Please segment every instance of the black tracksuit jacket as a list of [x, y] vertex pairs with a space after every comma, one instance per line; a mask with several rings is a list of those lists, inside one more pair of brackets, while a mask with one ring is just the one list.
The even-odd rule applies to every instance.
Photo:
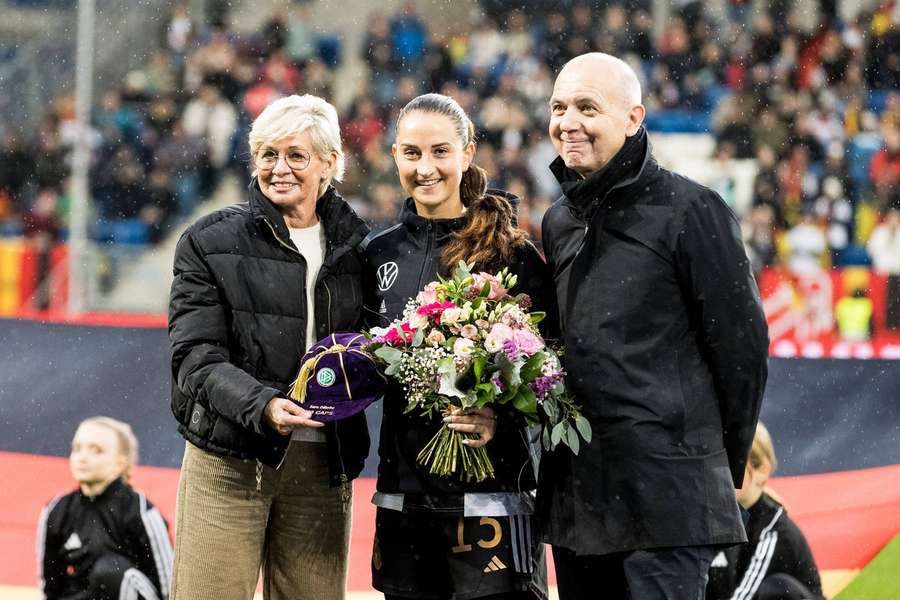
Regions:
[[[228, 207], [203, 217], [185, 231], [176, 248], [169, 314], [169, 332], [172, 354], [172, 408], [180, 433], [194, 445], [216, 454], [258, 460], [272, 467], [281, 463], [291, 437], [277, 434], [264, 419], [265, 405], [275, 396], [284, 397], [297, 374], [305, 351], [307, 320], [315, 317], [315, 335], [318, 340], [335, 331], [357, 331], [361, 323], [362, 293], [361, 262], [357, 251], [369, 228], [331, 186], [317, 201], [316, 212], [326, 235], [326, 251], [316, 281], [307, 281], [306, 262], [290, 239], [289, 231], [278, 209], [262, 194], [254, 178], [249, 189], [249, 202]], [[363, 412], [353, 417], [325, 426], [331, 486], [358, 476], [369, 450], [369, 435]], [[314, 284], [314, 315], [307, 315], [306, 287]]]
[[779, 574], [791, 576], [807, 588], [811, 599], [823, 599], [819, 573], [811, 551], [804, 536], [779, 503], [764, 493], [750, 509], [747, 530], [749, 543], [724, 550], [715, 557], [710, 568], [707, 595], [708, 600], [752, 600], [767, 578]]
[[[172, 564], [172, 550], [166, 522], [150, 501], [119, 479], [111, 483], [104, 492], [95, 497], [87, 497], [79, 489], [51, 501], [42, 513], [38, 529], [39, 566], [44, 595], [47, 600], [87, 600], [88, 578], [96, 562], [106, 554], [116, 554], [126, 559], [147, 577], [155, 588], [156, 595], [161, 598], [168, 598]], [[118, 597], [117, 590], [111, 596]]]
[[[379, 449], [378, 491], [386, 493], [435, 494], [474, 492], [517, 492], [535, 489], [535, 480], [527, 435], [521, 419], [499, 412], [496, 436], [486, 447], [495, 468], [496, 478], [480, 482], [461, 482], [458, 478], [433, 476], [415, 463], [417, 454], [443, 424], [439, 417], [428, 422], [416, 412], [402, 414], [406, 403], [402, 389], [394, 384], [385, 397]], [[367, 240], [364, 251], [366, 282], [365, 310], [368, 326], [384, 326], [401, 315], [407, 301], [417, 295], [428, 282], [437, 280], [442, 249], [464, 222], [463, 218], [430, 220], [419, 216], [411, 199], [407, 200], [401, 212], [399, 224]], [[527, 243], [516, 250], [513, 264], [496, 266], [489, 271], [496, 272], [507, 266], [518, 275], [518, 282], [512, 293], [529, 293], [533, 303], [532, 310], [548, 312], [541, 332], [553, 337], [558, 321], [552, 279], [543, 258], [532, 244]], [[515, 206], [518, 201], [514, 196], [495, 190], [488, 191], [494, 194], [503, 194]]]

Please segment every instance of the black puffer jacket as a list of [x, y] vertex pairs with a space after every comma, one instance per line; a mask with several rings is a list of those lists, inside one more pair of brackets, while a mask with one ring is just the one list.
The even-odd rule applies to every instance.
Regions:
[[[228, 207], [201, 218], [184, 233], [176, 250], [169, 316], [169, 331], [172, 353], [172, 409], [183, 437], [200, 448], [223, 455], [256, 459], [271, 466], [280, 464], [290, 439], [271, 430], [264, 418], [264, 407], [275, 396], [284, 396], [297, 374], [305, 349], [307, 316], [305, 289], [307, 283], [306, 263], [290, 239], [289, 231], [277, 208], [262, 194], [255, 179], [250, 186], [248, 203]], [[357, 249], [369, 229], [332, 187], [317, 202], [316, 211], [327, 241], [325, 257], [315, 284], [315, 337], [319, 339], [334, 331], [359, 329], [362, 300], [361, 264]], [[352, 479], [361, 471], [370, 444], [364, 414], [326, 427], [332, 484], [337, 484], [343, 474]]]
[[[527, 436], [521, 420], [503, 414], [499, 415], [497, 432], [487, 448], [495, 468], [496, 478], [479, 483], [462, 483], [456, 477], [434, 477], [415, 463], [416, 456], [443, 423], [436, 416], [430, 423], [416, 413], [402, 414], [406, 401], [400, 386], [393, 386], [385, 398], [379, 449], [378, 491], [386, 493], [414, 493], [517, 492], [534, 489], [535, 481]], [[408, 199], [401, 212], [399, 224], [367, 241], [364, 252], [366, 280], [366, 320], [369, 325], [384, 326], [401, 315], [407, 301], [416, 296], [426, 284], [437, 279], [442, 249], [464, 223], [464, 219], [425, 219], [417, 214], [412, 200]], [[546, 311], [548, 315], [542, 324], [550, 328], [544, 334], [554, 335], [558, 321], [552, 278], [546, 264], [535, 247], [529, 243], [518, 248], [513, 264], [496, 266], [492, 271], [507, 266], [519, 277], [514, 293], [524, 292], [531, 296], [534, 310]], [[518, 200], [514, 196], [505, 195], [515, 205]], [[505, 194], [497, 190], [489, 190], [494, 194]]]

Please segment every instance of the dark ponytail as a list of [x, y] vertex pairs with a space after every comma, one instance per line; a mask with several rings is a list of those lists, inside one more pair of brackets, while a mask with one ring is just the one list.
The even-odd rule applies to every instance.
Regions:
[[515, 249], [525, 243], [527, 235], [515, 225], [514, 208], [505, 197], [486, 193], [486, 172], [473, 162], [464, 174], [460, 185], [462, 201], [467, 208], [463, 227], [454, 234], [450, 242], [444, 247], [441, 257], [441, 263], [444, 271], [450, 273], [462, 259], [473, 265], [476, 270], [497, 271], [513, 262]]
[[[486, 193], [487, 179], [485, 170], [472, 162], [462, 176], [460, 184], [461, 201], [466, 208], [463, 228], [454, 234], [450, 242], [445, 246], [441, 256], [441, 266], [444, 273], [449, 274], [461, 260], [473, 265], [475, 270], [497, 271], [513, 262], [515, 249], [526, 242], [527, 234], [515, 225], [514, 208], [506, 198]], [[408, 112], [418, 111], [443, 115], [452, 120], [464, 148], [475, 139], [474, 125], [457, 102], [450, 97], [439, 94], [424, 94], [413, 99], [399, 113], [398, 124]]]

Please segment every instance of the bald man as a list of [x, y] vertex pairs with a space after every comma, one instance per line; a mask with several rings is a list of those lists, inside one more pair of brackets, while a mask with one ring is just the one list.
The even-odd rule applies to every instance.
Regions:
[[568, 384], [593, 427], [592, 441], [576, 455], [564, 447], [543, 457], [537, 509], [546, 543], [552, 543], [561, 600], [609, 598], [698, 600], [704, 597], [708, 567], [716, 549], [747, 541], [734, 490], [740, 487], [757, 420], [767, 373], [768, 330], [735, 215], [715, 192], [657, 165], [649, 149], [638, 77], [626, 63], [609, 55], [594, 53], [573, 58], [558, 74], [550, 104], [550, 136], [559, 156], [550, 166], [565, 194], [547, 211], [543, 223], [543, 247], [554, 274], [561, 315]]

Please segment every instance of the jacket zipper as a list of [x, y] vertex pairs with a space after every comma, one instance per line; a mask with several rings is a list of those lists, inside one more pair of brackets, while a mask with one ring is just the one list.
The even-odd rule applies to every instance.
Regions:
[[425, 268], [428, 263], [429, 257], [432, 249], [433, 237], [433, 223], [429, 220], [427, 221], [426, 238], [426, 250], [423, 259], [417, 290], [421, 290], [424, 284], [423, 277], [424, 279]]
[[[264, 218], [262, 219], [269, 228], [273, 236], [283, 247], [302, 258], [302, 254], [297, 250], [283, 241], [278, 235], [274, 228], [268, 220]], [[262, 468], [263, 466], [261, 461], [257, 459], [257, 469], [256, 474], [257, 492], [261, 492]], [[286, 459], [287, 453], [287, 449], [283, 454], [278, 464], [275, 468], [276, 470], [280, 470]], [[302, 289], [305, 297], [306, 277], [306, 272], [304, 272], [304, 284]], [[289, 447], [293, 437], [292, 435], [288, 445]], [[306, 300], [304, 296], [303, 301], [305, 305]]]
[[331, 311], [332, 307], [332, 295], [326, 281], [322, 282], [327, 294], [327, 318], [328, 332], [332, 331]]
[[[349, 509], [352, 496], [351, 485], [347, 476], [342, 454], [340, 436], [338, 432], [338, 426], [336, 423], [335, 428], [335, 434], [341, 471], [340, 475], [342, 511], [346, 514]], [[323, 279], [322, 283], [325, 288], [328, 297], [326, 321], [330, 332], [332, 326], [331, 317], [332, 295], [327, 284]], [[294, 253], [303, 257], [301, 253], [284, 242], [277, 234], [273, 226], [265, 219], [263, 219], [272, 232], [274, 238], [283, 246]], [[280, 461], [276, 469], [280, 469], [286, 458], [287, 452], [285, 452]], [[258, 476], [257, 483], [257, 491], [259, 491], [261, 486], [261, 476]], [[319, 275], [321, 276], [327, 254], [327, 247], [326, 250], [326, 256], [323, 257], [323, 266], [320, 270]], [[259, 462], [258, 468], [262, 466]], [[314, 285], [318, 283], [318, 278]]]

